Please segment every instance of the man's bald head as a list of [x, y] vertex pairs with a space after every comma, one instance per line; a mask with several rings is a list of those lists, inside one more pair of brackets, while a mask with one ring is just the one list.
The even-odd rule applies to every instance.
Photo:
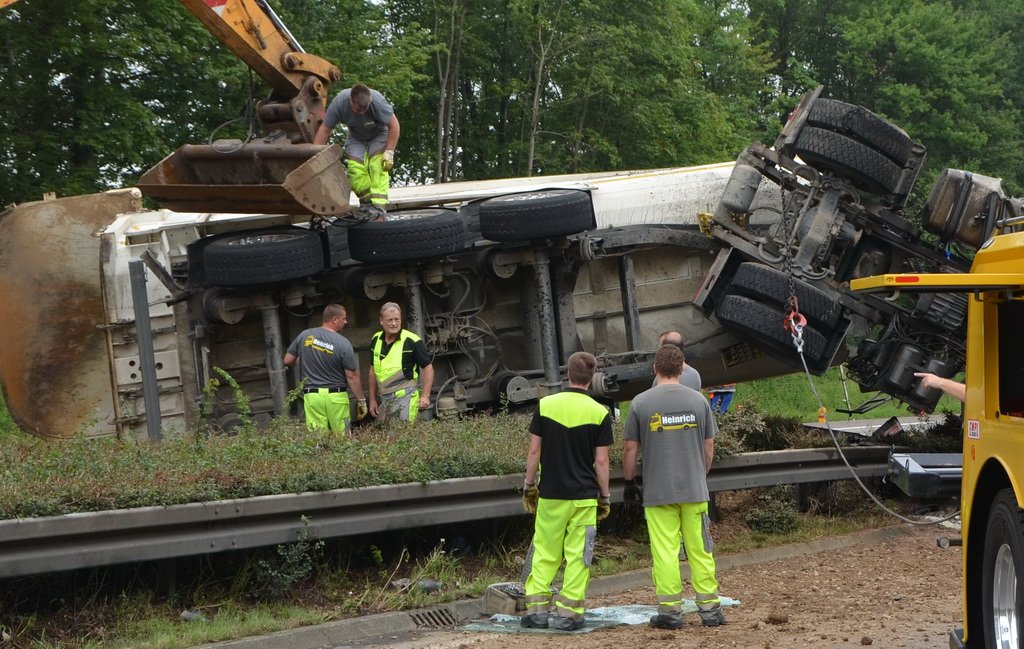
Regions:
[[684, 340], [681, 333], [674, 331], [666, 331], [659, 335], [659, 346], [671, 345], [680, 349], [681, 351], [684, 347]]

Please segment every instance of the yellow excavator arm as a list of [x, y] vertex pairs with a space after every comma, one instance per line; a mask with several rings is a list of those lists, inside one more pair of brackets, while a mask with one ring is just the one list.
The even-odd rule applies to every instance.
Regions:
[[300, 92], [307, 79], [311, 75], [328, 84], [336, 82], [340, 77], [340, 70], [328, 61], [305, 52], [265, 0], [178, 0], [226, 46], [265, 80], [282, 96], [293, 96]]
[[305, 52], [270, 6], [265, 0], [178, 0], [214, 35], [274, 89], [274, 99], [259, 105], [258, 114], [265, 131], [281, 130], [288, 134], [290, 140], [311, 143], [323, 117], [329, 85], [340, 79], [340, 70], [327, 60]]
[[[138, 185], [144, 194], [168, 209], [183, 211], [246, 213], [271, 212], [293, 214], [338, 215], [349, 211], [350, 185], [342, 164], [340, 146], [311, 144], [326, 112], [328, 87], [342, 77], [339, 69], [329, 61], [305, 52], [266, 0], [179, 0], [212, 34], [272, 87], [272, 97], [257, 104], [256, 113], [263, 133], [260, 140], [251, 142], [227, 141], [181, 147], [141, 176]], [[1, 9], [19, 0], [0, 0]]]

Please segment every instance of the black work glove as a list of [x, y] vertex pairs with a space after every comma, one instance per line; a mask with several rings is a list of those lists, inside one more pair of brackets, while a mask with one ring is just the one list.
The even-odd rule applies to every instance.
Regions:
[[642, 478], [638, 476], [633, 479], [626, 481], [623, 496], [624, 502], [643, 502], [643, 491]]
[[603, 496], [598, 498], [597, 511], [597, 521], [601, 521], [605, 519], [609, 516], [611, 509], [610, 496]]
[[522, 501], [524, 509], [527, 513], [534, 514], [536, 513], [539, 496], [539, 491], [535, 483], [524, 483]]

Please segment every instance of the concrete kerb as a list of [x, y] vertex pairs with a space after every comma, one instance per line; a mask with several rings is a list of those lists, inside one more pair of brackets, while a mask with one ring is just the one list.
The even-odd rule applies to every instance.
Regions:
[[[329, 622], [317, 625], [223, 642], [202, 645], [193, 649], [278, 649], [283, 646], [292, 649], [319, 649], [325, 647], [340, 647], [348, 643], [368, 640], [375, 637], [385, 638], [422, 629], [416, 623], [415, 618], [429, 611], [446, 608], [452, 611], [460, 622], [478, 618], [482, 609], [483, 598], [477, 598], [447, 603], [416, 611], [393, 612]], [[870, 530], [813, 541], [757, 550], [718, 558], [716, 562], [719, 572], [766, 562], [846, 548], [857, 545], [868, 544], [903, 535], [910, 535], [914, 526], [901, 525], [874, 530]], [[588, 589], [588, 595], [605, 595], [619, 593], [651, 585], [650, 570], [636, 570], [620, 574], [592, 579]], [[689, 576], [689, 564], [681, 564], [684, 578]], [[741, 599], [742, 594], [723, 593]]]

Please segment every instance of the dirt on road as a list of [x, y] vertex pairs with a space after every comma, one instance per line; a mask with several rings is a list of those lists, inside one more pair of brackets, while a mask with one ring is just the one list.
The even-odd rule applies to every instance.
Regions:
[[[689, 615], [688, 625], [679, 631], [656, 630], [646, 626], [628, 626], [582, 633], [521, 634], [432, 631], [401, 638], [384, 638], [369, 646], [397, 649], [504, 649], [508, 647], [547, 649], [591, 649], [661, 647], [703, 647], [719, 649], [723, 647], [817, 649], [866, 646], [887, 648], [934, 649], [947, 647], [949, 630], [962, 625], [960, 578], [961, 554], [959, 546], [942, 549], [936, 546], [937, 537], [958, 535], [936, 526], [918, 528], [869, 544], [721, 570], [719, 576], [721, 594], [740, 600], [741, 606], [726, 608], [727, 626], [702, 628], [696, 615]], [[588, 597], [588, 607], [654, 603], [653, 588], [645, 587], [613, 595]]]

